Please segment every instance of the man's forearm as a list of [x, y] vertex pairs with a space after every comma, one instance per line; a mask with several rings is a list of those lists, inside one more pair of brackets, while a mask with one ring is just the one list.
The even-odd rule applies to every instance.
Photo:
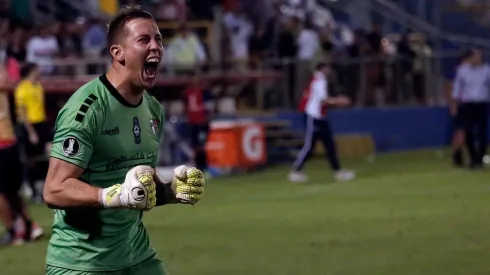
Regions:
[[339, 103], [339, 98], [337, 97], [331, 97], [327, 98], [324, 102], [327, 104], [332, 105], [338, 105]]
[[58, 209], [62, 209], [84, 207], [99, 208], [103, 206], [100, 201], [102, 189], [91, 186], [88, 184], [77, 179], [71, 178], [55, 186], [58, 188], [49, 189], [45, 184], [44, 199], [47, 205], [51, 208]]

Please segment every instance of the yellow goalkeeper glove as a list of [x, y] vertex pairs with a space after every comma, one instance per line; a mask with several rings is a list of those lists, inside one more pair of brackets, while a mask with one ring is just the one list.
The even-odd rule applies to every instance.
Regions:
[[181, 203], [194, 205], [202, 198], [204, 189], [205, 183], [204, 177], [202, 171], [194, 167], [189, 167], [182, 165], [174, 169], [172, 184], [172, 188], [176, 196], [177, 201]]

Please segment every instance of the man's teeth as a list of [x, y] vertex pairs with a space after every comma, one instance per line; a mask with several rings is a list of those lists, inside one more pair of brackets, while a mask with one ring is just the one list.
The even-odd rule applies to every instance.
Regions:
[[146, 61], [148, 62], [154, 62], [158, 63], [159, 61], [159, 59], [155, 57], [156, 58], [151, 58]]

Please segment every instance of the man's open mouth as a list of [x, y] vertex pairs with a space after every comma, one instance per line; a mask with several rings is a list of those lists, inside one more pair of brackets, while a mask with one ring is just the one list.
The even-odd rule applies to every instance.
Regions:
[[152, 57], [154, 58], [150, 58], [145, 62], [144, 69], [146, 76], [151, 78], [156, 77], [157, 72], [160, 61], [157, 57]]

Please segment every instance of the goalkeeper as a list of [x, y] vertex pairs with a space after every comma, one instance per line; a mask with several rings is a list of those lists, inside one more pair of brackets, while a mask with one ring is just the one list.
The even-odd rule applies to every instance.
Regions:
[[58, 115], [49, 168], [44, 190], [44, 200], [54, 211], [54, 221], [51, 238], [47, 249], [46, 275], [94, 275], [98, 274], [127, 275], [131, 274], [160, 275], [167, 274], [164, 265], [150, 245], [149, 236], [142, 223], [143, 211], [147, 211], [156, 206], [175, 203], [194, 204], [201, 199], [204, 183], [201, 171], [183, 166], [176, 168], [172, 182], [164, 183], [155, 174], [158, 147], [163, 128], [163, 109], [157, 100], [144, 90], [154, 86], [163, 50], [161, 33], [151, 15], [143, 10], [129, 7], [121, 10], [112, 20], [108, 28], [108, 45], [112, 59], [111, 67], [107, 73], [89, 82], [73, 94]]

